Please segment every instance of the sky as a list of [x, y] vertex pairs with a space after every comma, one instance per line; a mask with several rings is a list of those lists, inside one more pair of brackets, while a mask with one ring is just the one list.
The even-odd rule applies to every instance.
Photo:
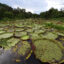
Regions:
[[0, 3], [3, 3], [8, 5], [14, 8], [17, 8], [18, 7], [22, 9], [22, 8], [26, 9], [27, 13], [29, 11], [33, 13], [38, 13], [46, 11], [53, 7], [54, 8], [58, 9], [59, 10], [62, 8], [64, 8], [64, 0], [0, 0]]

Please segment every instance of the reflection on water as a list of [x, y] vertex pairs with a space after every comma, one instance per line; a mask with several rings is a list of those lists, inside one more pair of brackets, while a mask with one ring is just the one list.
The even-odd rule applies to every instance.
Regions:
[[[50, 64], [48, 63], [42, 63], [40, 60], [36, 59], [35, 55], [34, 54], [33, 52], [31, 56], [28, 60], [25, 60], [25, 58], [26, 57], [20, 56], [19, 60], [20, 58], [20, 62], [16, 62], [16, 60], [18, 57], [18, 56], [14, 54], [16, 53], [12, 53], [11, 50], [7, 50], [9, 51], [4, 51], [0, 56], [0, 64]], [[33, 42], [29, 39], [30, 40], [26, 40], [31, 44]], [[2, 49], [2, 51], [3, 51], [3, 50]]]
[[27, 60], [26, 61], [27, 64], [50, 64], [48, 63], [42, 63], [40, 60], [36, 59], [34, 54], [32, 53], [31, 57]]
[[34, 54], [32, 53], [31, 57], [27, 60], [26, 61], [24, 57], [20, 57], [20, 59], [21, 61], [17, 63], [17, 62], [14, 61], [14, 59], [16, 59], [15, 55], [12, 53], [11, 52], [9, 49], [8, 51], [6, 51], [0, 55], [0, 64], [49, 64], [47, 63], [43, 63], [37, 59], [36, 59]]
[[14, 64], [16, 63], [11, 60], [15, 57], [14, 56], [9, 49], [8, 51], [4, 51], [0, 56], [0, 64]]

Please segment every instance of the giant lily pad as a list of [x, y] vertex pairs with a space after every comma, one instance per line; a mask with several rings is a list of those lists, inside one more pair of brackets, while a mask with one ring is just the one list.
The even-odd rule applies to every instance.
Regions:
[[35, 33], [40, 34], [40, 33], [44, 33], [45, 31], [46, 30], [42, 30], [38, 29], [40, 30], [35, 30]]
[[23, 32], [25, 31], [21, 32], [15, 32], [15, 36], [18, 37], [24, 36], [27, 35], [27, 32]]
[[30, 38], [29, 35], [26, 35], [21, 37], [22, 40], [26, 40]]
[[0, 30], [3, 30], [5, 28], [0, 27]]
[[6, 32], [1, 30], [0, 33], [1, 34]]
[[6, 31], [9, 32], [14, 32], [14, 29], [12, 28], [10, 28]]
[[16, 38], [12, 38], [8, 40], [7, 39], [7, 43], [9, 47], [15, 46], [15, 44], [16, 44], [21, 40]]
[[40, 35], [39, 35], [35, 33], [31, 33], [31, 39], [34, 40], [41, 39]]
[[7, 39], [0, 39], [0, 46], [6, 48], [7, 46], [7, 41], [6, 43]]
[[15, 36], [17, 37], [21, 37], [22, 36], [22, 32], [15, 32]]
[[58, 61], [60, 61], [63, 55], [62, 53], [62, 49], [56, 44], [53, 42], [55, 41], [43, 39], [41, 40], [36, 40], [34, 43], [34, 44], [36, 47], [35, 54], [37, 59], [39, 59], [43, 62], [55, 62], [55, 60]]
[[64, 36], [64, 33], [58, 32], [55, 33], [58, 35]]
[[19, 43], [13, 48], [13, 51], [16, 53], [18, 53], [18, 55], [26, 56], [24, 55], [29, 54], [29, 52], [31, 49], [30, 45], [27, 41], [23, 41]]
[[15, 26], [19, 27], [23, 27], [22, 23], [16, 23]]
[[42, 35], [41, 34], [42, 38], [45, 38], [55, 40], [58, 36], [58, 35], [51, 32], [48, 32], [46, 33]]
[[33, 32], [33, 29], [28, 29], [25, 31], [29, 32]]
[[15, 31], [23, 31], [25, 29], [23, 28], [15, 28]]
[[0, 39], [12, 37], [10, 36], [13, 36], [13, 33], [3, 33], [5, 34], [0, 34]]

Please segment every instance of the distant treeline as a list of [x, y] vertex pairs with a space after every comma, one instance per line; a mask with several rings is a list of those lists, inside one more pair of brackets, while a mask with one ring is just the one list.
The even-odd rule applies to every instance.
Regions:
[[19, 9], [21, 8], [14, 9], [11, 7], [5, 4], [0, 3], [0, 20], [5, 19], [19, 19], [32, 18], [47, 18], [45, 19], [52, 18], [57, 18], [64, 17], [64, 10], [62, 8], [59, 12], [57, 9], [52, 8], [45, 12], [42, 12], [39, 14], [28, 12], [27, 13], [25, 9]]

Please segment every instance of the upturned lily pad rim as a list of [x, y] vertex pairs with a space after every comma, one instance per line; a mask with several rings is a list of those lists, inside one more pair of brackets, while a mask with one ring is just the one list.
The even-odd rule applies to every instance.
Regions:
[[[61, 49], [61, 52], [64, 50], [64, 47], [62, 47], [62, 45], [60, 44], [61, 43], [55, 40], [47, 39], [44, 38], [44, 39], [39, 39], [39, 40], [49, 40], [49, 41], [52, 41], [54, 43], [57, 44], [57, 46]], [[62, 58], [59, 60], [59, 62], [64, 62]], [[36, 42], [37, 40], [35, 40]], [[34, 51], [34, 53], [36, 52]], [[43, 61], [46, 62], [46, 61]], [[42, 42], [43, 43], [43, 42]], [[63, 53], [62, 53], [63, 54]], [[35, 55], [36, 55], [36, 54]], [[63, 55], [64, 56], [64, 55]], [[50, 62], [49, 63], [50, 63]]]
[[25, 36], [21, 36], [21, 40], [26, 40], [30, 39], [30, 36], [28, 35], [23, 35]]

